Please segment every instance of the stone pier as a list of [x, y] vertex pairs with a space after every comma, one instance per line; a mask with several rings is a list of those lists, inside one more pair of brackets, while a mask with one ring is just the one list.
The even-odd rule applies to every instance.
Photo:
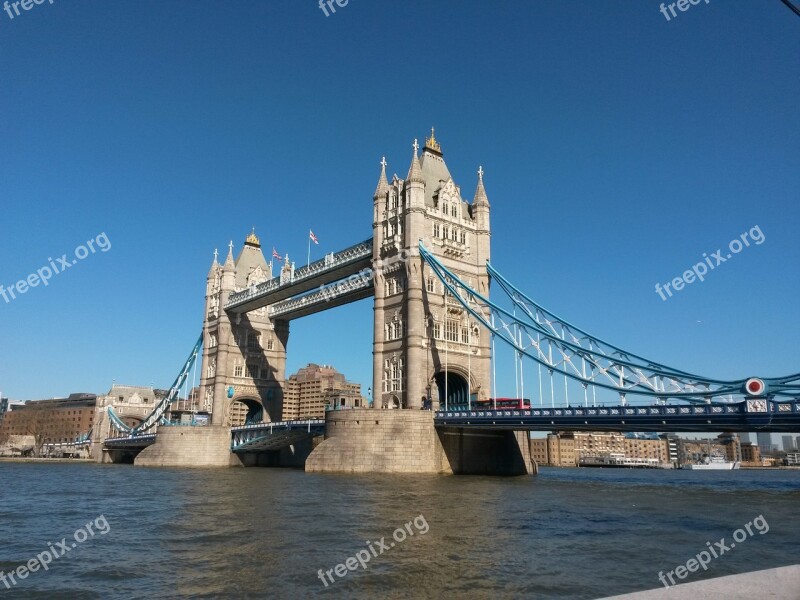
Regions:
[[229, 427], [209, 426], [207, 427], [160, 427], [154, 444], [141, 451], [135, 459], [134, 464], [138, 466], [177, 467], [219, 467], [240, 466], [241, 462], [231, 451], [231, 435]]
[[508, 431], [464, 431], [456, 428], [437, 431], [432, 411], [406, 410], [349, 409], [328, 412], [326, 416], [326, 438], [311, 454], [306, 462], [306, 472], [364, 473], [368, 472], [397, 473], [519, 475], [535, 473], [535, 465], [531, 458], [528, 441], [525, 434]]

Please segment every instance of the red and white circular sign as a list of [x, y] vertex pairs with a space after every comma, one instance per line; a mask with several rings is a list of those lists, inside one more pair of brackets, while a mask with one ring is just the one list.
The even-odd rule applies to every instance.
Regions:
[[751, 378], [746, 381], [745, 388], [746, 391], [749, 395], [758, 396], [763, 394], [766, 388], [765, 384], [761, 379], [757, 378]]

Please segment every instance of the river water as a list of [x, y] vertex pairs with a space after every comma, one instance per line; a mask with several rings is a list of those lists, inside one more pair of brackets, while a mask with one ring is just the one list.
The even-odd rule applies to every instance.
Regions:
[[43, 552], [55, 554], [46, 571], [40, 567], [7, 587], [0, 580], [0, 597], [41, 599], [138, 598], [589, 598], [659, 587], [658, 571], [671, 571], [722, 538], [729, 547], [734, 533], [761, 515], [744, 539], [683, 581], [800, 563], [800, 471], [736, 471], [720, 472], [589, 469], [544, 469], [539, 476], [509, 478], [453, 476], [327, 475], [280, 469], [191, 470], [138, 468], [124, 465], [0, 463], [0, 571], [11, 572]]

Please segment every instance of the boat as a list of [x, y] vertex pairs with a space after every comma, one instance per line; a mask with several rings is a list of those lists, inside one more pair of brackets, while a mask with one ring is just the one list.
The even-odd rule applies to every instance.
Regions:
[[724, 457], [718, 454], [713, 454], [711, 455], [704, 455], [700, 463], [692, 463], [683, 465], [681, 468], [691, 470], [731, 470], [740, 468], [740, 462], [727, 461]]
[[660, 468], [659, 460], [652, 458], [632, 458], [620, 453], [611, 453], [598, 456], [581, 457], [579, 461], [579, 466], [584, 467], [628, 468]]

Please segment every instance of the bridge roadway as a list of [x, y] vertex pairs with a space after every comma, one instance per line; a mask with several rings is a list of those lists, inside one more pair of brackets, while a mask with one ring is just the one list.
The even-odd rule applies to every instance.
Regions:
[[373, 241], [372, 238], [338, 252], [331, 253], [324, 258], [294, 270], [292, 274], [284, 274], [244, 290], [231, 294], [224, 308], [228, 313], [241, 314], [291, 298], [328, 284], [344, 279], [372, 266]]
[[287, 421], [260, 423], [231, 428], [232, 442], [231, 448], [233, 452], [254, 452], [278, 450], [313, 436], [325, 434], [325, 419], [313, 419], [302, 421]]
[[717, 403], [698, 405], [618, 406], [557, 408], [532, 408], [528, 410], [439, 410], [435, 415], [436, 426], [543, 431], [565, 430], [574, 431], [656, 432], [800, 432], [800, 403], [749, 400], [738, 403]]

